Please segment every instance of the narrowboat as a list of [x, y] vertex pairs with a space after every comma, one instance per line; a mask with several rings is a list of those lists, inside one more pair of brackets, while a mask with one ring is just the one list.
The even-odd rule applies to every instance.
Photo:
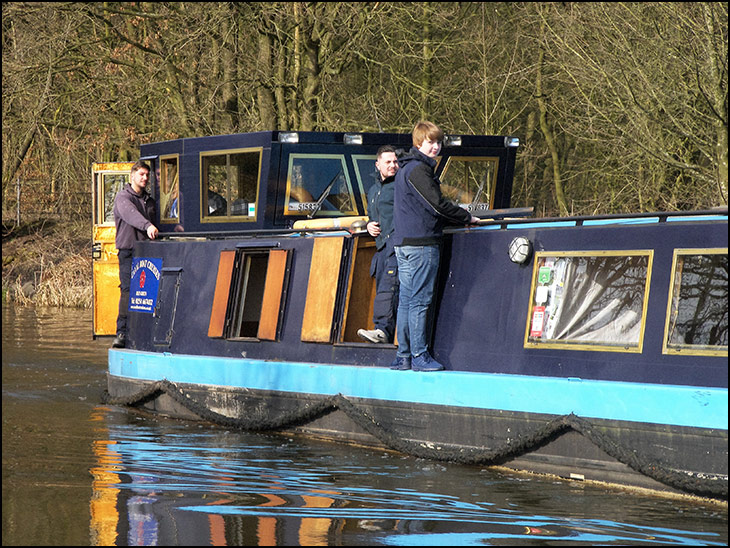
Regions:
[[[432, 355], [447, 368], [439, 372], [391, 371], [398, 344], [375, 344], [359, 339], [357, 329], [372, 328], [373, 282], [369, 270], [375, 244], [364, 228], [377, 148], [386, 144], [408, 151], [411, 135], [272, 131], [174, 140], [142, 145], [139, 155], [151, 165], [161, 238], [134, 247], [127, 347], [109, 349], [106, 403], [137, 406], [175, 417], [248, 430], [275, 430], [390, 449], [420, 458], [492, 466], [726, 500], [728, 477], [728, 207], [704, 211], [536, 218], [530, 208], [512, 208], [512, 182], [519, 139], [501, 136], [447, 135], [436, 169], [445, 195], [483, 220], [478, 226], [447, 228], [432, 321]], [[128, 166], [99, 164], [93, 166], [95, 336], [113, 334], [118, 296], [111, 201], [128, 174]]]

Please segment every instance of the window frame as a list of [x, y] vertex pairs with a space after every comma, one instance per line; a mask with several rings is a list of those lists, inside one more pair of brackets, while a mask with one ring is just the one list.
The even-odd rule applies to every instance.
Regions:
[[[180, 224], [180, 219], [181, 203], [182, 199], [180, 191], [180, 161], [179, 154], [161, 155], [157, 160], [160, 172], [158, 179], [159, 191], [158, 195], [159, 197], [158, 201], [160, 224]], [[167, 165], [167, 161], [175, 158], [177, 166], [177, 189], [178, 195], [177, 216], [173, 217], [164, 217], [164, 211], [170, 198], [166, 197], [163, 205], [163, 195], [170, 194], [163, 191], [163, 181], [166, 181], [166, 168], [162, 167]]]
[[[239, 340], [256, 341], [269, 340], [274, 341], [279, 339], [291, 263], [291, 250], [275, 247], [245, 246], [220, 251], [218, 269], [208, 329], [208, 337], [229, 340]], [[260, 259], [265, 256], [266, 260], [263, 282], [254, 294], [250, 294], [247, 277], [250, 273], [253, 258]], [[247, 310], [247, 299], [256, 298], [255, 307], [257, 311], [256, 335], [241, 335], [241, 325]]]
[[[98, 171], [94, 173], [96, 189], [96, 196], [97, 202], [95, 224], [99, 226], [115, 226], [113, 213], [114, 201], [118, 192], [122, 190], [126, 184], [130, 184], [131, 176], [129, 170], [125, 171], [118, 170], [107, 170], [105, 171]], [[107, 201], [107, 194], [105, 191], [105, 185], [107, 178], [111, 179], [115, 179], [116, 189], [112, 192], [110, 201]], [[106, 211], [105, 206], [110, 205], [111, 220], [107, 220], [105, 215]], [[122, 181], [120, 185], [117, 178], [121, 178]]]
[[674, 250], [672, 262], [672, 266], [667, 303], [665, 322], [665, 328], [663, 333], [662, 348], [662, 354], [671, 355], [714, 356], [728, 356], [728, 346], [711, 347], [707, 345], [670, 345], [669, 338], [671, 334], [674, 305], [674, 299], [675, 289], [681, 289], [681, 287], [677, 288], [677, 269], [680, 257], [690, 256], [713, 255], [728, 255], [728, 247], [724, 248], [678, 248]]
[[[372, 186], [372, 184], [366, 188], [364, 178], [371, 173], [375, 175], [375, 177], [380, 177], [375, 164], [377, 160], [377, 154], [354, 154], [350, 156], [352, 162], [364, 209], [366, 216], [368, 213], [368, 199], [367, 194]], [[359, 162], [371, 162], [370, 166], [373, 171], [361, 171], [359, 167]], [[373, 184], [377, 181], [374, 177]]]
[[[539, 251], [535, 253], [524, 341], [524, 348], [537, 349], [558, 349], [605, 352], [636, 353], [641, 353], [643, 348], [653, 263], [654, 249], [645, 250], [599, 250], [577, 251]], [[637, 342], [623, 345], [600, 342], [573, 342], [556, 339], [550, 339], [544, 342], [531, 339], [531, 331], [533, 320], [533, 315], [536, 311], [536, 295], [541, 258], [620, 257], [634, 257], [632, 256], [647, 257], [646, 275], [643, 286], [643, 295], [638, 338]]]
[[465, 163], [480, 161], [486, 161], [494, 164], [494, 168], [491, 175], [491, 180], [487, 182], [489, 192], [487, 196], [488, 200], [485, 207], [483, 206], [484, 202], [473, 202], [469, 204], [463, 203], [453, 200], [456, 204], [470, 212], [473, 215], [478, 216], [480, 212], [484, 212], [493, 207], [500, 164], [500, 156], [467, 156], [451, 155], [446, 158], [446, 161], [439, 175], [443, 195], [450, 199], [443, 191], [445, 185], [449, 185], [444, 180], [444, 176], [448, 174], [449, 169], [453, 163]]
[[[213, 150], [199, 152], [199, 159], [200, 223], [235, 222], [255, 222], [260, 212], [260, 182], [263, 158], [263, 147], [246, 147], [242, 148]], [[231, 167], [230, 156], [238, 154], [258, 152], [258, 166], [256, 175], [254, 211], [254, 215], [230, 215], [231, 206], [230, 193], [230, 173], [227, 173], [226, 178], [226, 214], [214, 216], [207, 213], [208, 201], [207, 195], [208, 187], [207, 173], [205, 171], [205, 158], [217, 156], [226, 156], [226, 170], [230, 171]], [[251, 204], [249, 201], [249, 212]]]

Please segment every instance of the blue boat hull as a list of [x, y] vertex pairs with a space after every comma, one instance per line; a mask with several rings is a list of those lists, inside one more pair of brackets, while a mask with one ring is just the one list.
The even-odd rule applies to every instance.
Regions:
[[[142, 352], [110, 350], [109, 390], [119, 400], [130, 397], [129, 404], [151, 399], [145, 404], [150, 410], [182, 418], [211, 421], [225, 427], [304, 433], [321, 438], [387, 448], [424, 458], [484, 465], [500, 465], [527, 471], [720, 498], [727, 488], [727, 393], [721, 389], [699, 390], [695, 387], [685, 387], [455, 372], [437, 372], [428, 375], [380, 368], [170, 355], [152, 355]], [[716, 458], [724, 443], [725, 459]]]

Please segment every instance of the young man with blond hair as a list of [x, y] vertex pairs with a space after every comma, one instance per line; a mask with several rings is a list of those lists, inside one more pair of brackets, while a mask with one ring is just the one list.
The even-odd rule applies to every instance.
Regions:
[[443, 225], [449, 224], [464, 225], [476, 224], [479, 220], [464, 209], [444, 198], [440, 189], [440, 182], [434, 174], [444, 135], [439, 126], [427, 121], [420, 121], [414, 128], [412, 135], [413, 146], [409, 154], [400, 160], [400, 168], [395, 177], [394, 200], [394, 229], [393, 242], [397, 257], [400, 292], [397, 316], [398, 350], [390, 369], [422, 371], [437, 371], [445, 368], [429, 354], [430, 335], [429, 318], [438, 275]]

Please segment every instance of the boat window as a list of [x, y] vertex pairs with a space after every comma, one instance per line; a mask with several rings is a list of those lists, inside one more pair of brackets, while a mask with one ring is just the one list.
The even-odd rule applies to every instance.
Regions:
[[357, 215], [355, 198], [344, 155], [310, 154], [290, 154], [287, 176], [287, 188], [285, 204], [285, 215], [311, 215], [313, 212], [315, 217], [328, 216]]
[[268, 253], [240, 253], [238, 266], [234, 270], [234, 276], [232, 282], [232, 304], [227, 338], [256, 337], [258, 330], [258, 324], [261, 314], [261, 309], [268, 259]]
[[487, 211], [493, 202], [493, 197], [496, 186], [496, 180], [499, 159], [495, 157], [462, 157], [452, 156], [448, 158], [440, 177], [442, 194], [448, 199], [467, 209], [474, 215], [478, 215], [480, 211]]
[[525, 341], [525, 347], [556, 347], [586, 350], [641, 352], [646, 313], [653, 251], [632, 251], [610, 252], [594, 252], [536, 253], [529, 315]]
[[698, 355], [727, 355], [728, 349], [728, 248], [701, 250], [675, 250], [664, 340], [664, 352]]
[[258, 148], [227, 151], [221, 151], [201, 153], [201, 204], [202, 208], [201, 217], [203, 221], [255, 221], [258, 183], [260, 172], [262, 150]]
[[97, 224], [103, 224], [114, 225], [114, 219], [113, 210], [115, 195], [130, 181], [130, 175], [128, 171], [127, 173], [102, 173], [98, 174], [101, 179], [98, 197], [100, 202], [97, 209], [100, 218], [97, 219]]
[[355, 169], [357, 180], [362, 196], [362, 202], [365, 207], [365, 212], [367, 215], [367, 193], [370, 189], [379, 179], [379, 175], [375, 165], [377, 159], [377, 155], [352, 155], [352, 159]]
[[159, 173], [160, 197], [159, 209], [161, 213], [160, 219], [162, 223], [179, 223], [179, 180], [178, 157], [160, 157]]
[[214, 300], [212, 307], [208, 333], [208, 337], [221, 337], [229, 339], [254, 338], [265, 340], [276, 340], [278, 336], [286, 276], [289, 267], [288, 250], [223, 250], [220, 255]]

